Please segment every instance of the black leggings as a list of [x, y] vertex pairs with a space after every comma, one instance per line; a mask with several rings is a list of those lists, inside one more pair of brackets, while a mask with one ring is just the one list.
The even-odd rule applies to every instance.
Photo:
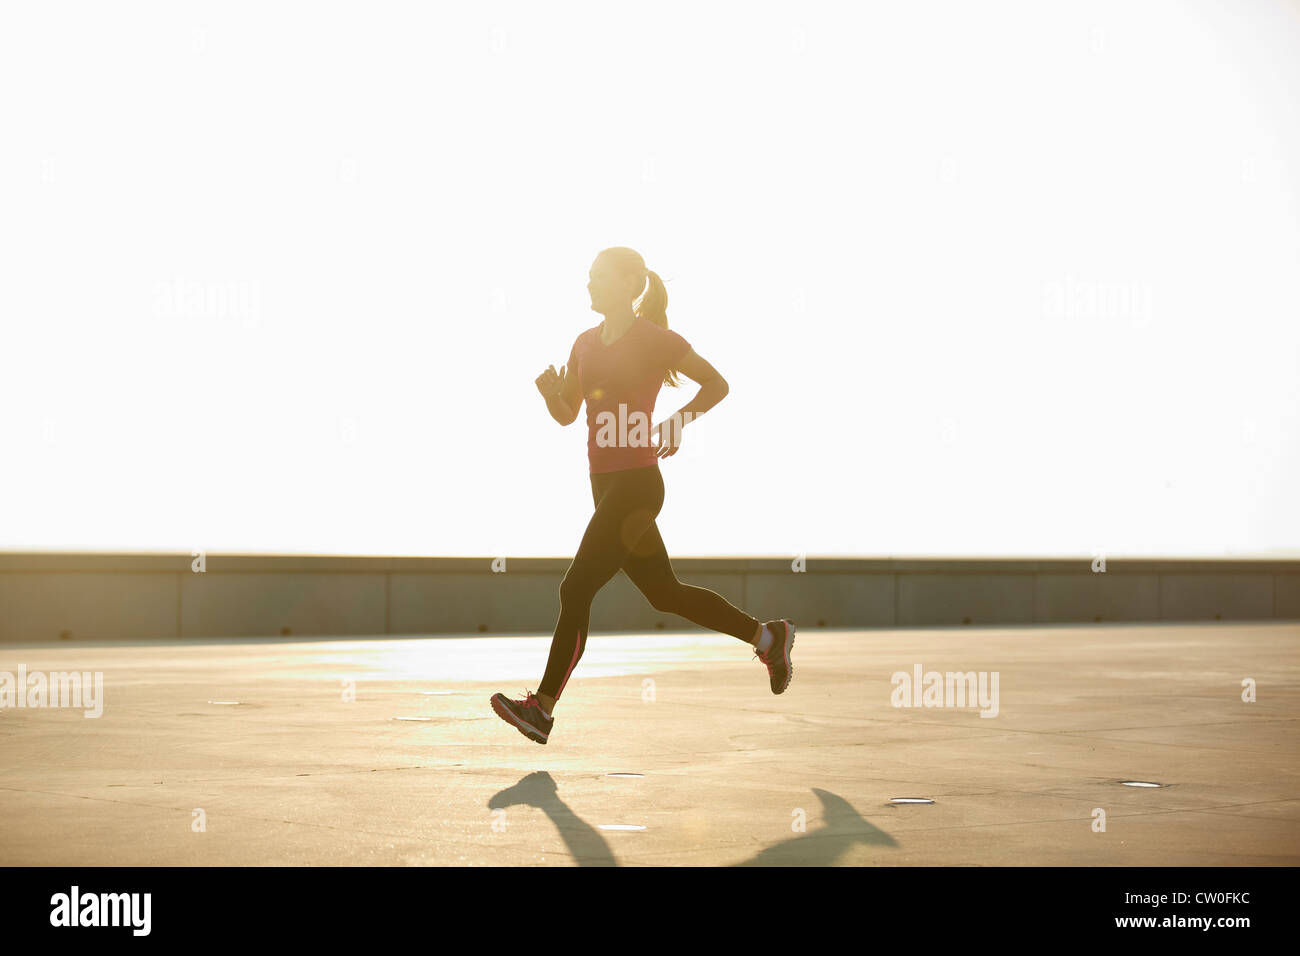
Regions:
[[680, 582], [675, 575], [655, 521], [664, 501], [664, 486], [658, 463], [645, 467], [590, 475], [595, 508], [577, 553], [560, 586], [561, 608], [547, 665], [538, 693], [558, 700], [585, 648], [591, 604], [598, 592], [621, 568], [657, 611], [674, 613], [702, 626], [750, 643], [761, 622], [736, 608], [716, 592]]

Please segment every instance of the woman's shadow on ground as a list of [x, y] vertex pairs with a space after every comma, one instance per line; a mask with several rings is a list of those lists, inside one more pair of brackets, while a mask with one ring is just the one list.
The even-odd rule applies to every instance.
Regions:
[[581, 866], [617, 866], [612, 850], [598, 831], [579, 817], [558, 797], [556, 783], [547, 771], [539, 771], [528, 774], [515, 784], [494, 794], [488, 801], [488, 808], [494, 810], [522, 804], [542, 809], [555, 825], [566, 845], [567, 850]]
[[[831, 866], [855, 845], [897, 846], [894, 839], [862, 817], [846, 800], [830, 792], [812, 788], [822, 805], [822, 826], [765, 849], [750, 859], [732, 866]], [[517, 783], [493, 795], [488, 802], [489, 809], [501, 809], [517, 805], [533, 806], [543, 811], [555, 825], [569, 853], [580, 866], [618, 866], [617, 862], [608, 844], [598, 831], [575, 814], [558, 796], [556, 783], [547, 771], [529, 773]]]
[[847, 801], [833, 793], [817, 788], [811, 788], [822, 804], [822, 826], [765, 849], [748, 860], [732, 865], [738, 866], [831, 866], [855, 845], [868, 845], [894, 847], [898, 845], [892, 837], [863, 818]]

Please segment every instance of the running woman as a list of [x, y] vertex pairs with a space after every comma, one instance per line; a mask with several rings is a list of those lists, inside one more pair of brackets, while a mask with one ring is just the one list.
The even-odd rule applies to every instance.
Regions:
[[[658, 459], [672, 456], [680, 446], [682, 427], [720, 402], [729, 391], [726, 381], [681, 335], [667, 329], [667, 293], [659, 276], [629, 247], [603, 249], [591, 266], [588, 287], [592, 310], [605, 316], [602, 323], [579, 334], [558, 374], [551, 365], [534, 380], [553, 418], [563, 426], [574, 422], [584, 399], [587, 405], [588, 453], [594, 509], [577, 553], [560, 586], [560, 611], [544, 676], [535, 695], [529, 690], [522, 701], [497, 693], [490, 700], [495, 713], [536, 743], [547, 744], [556, 704], [585, 649], [591, 604], [600, 589], [622, 568], [657, 611], [675, 613], [699, 625], [732, 636], [755, 647], [755, 655], [767, 668], [772, 694], [783, 694], [792, 679], [791, 649], [796, 634], [792, 620], [757, 621], [713, 591], [678, 581], [655, 521], [665, 499]], [[695, 399], [651, 430], [650, 419], [661, 384], [677, 387], [676, 371], [701, 384]]]

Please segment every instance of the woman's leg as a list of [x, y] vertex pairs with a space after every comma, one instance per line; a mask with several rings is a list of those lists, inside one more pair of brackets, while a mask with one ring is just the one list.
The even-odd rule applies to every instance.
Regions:
[[716, 592], [705, 588], [686, 584], [676, 578], [656, 523], [652, 523], [624, 561], [623, 570], [656, 610], [676, 614], [704, 627], [733, 636], [752, 645], [761, 631], [761, 622], [737, 608]]
[[794, 642], [794, 623], [786, 619], [761, 623], [733, 606], [720, 595], [707, 589], [684, 584], [676, 579], [656, 525], [652, 523], [625, 562], [623, 569], [657, 610], [675, 613], [707, 628], [731, 635], [755, 647], [755, 654], [767, 669], [772, 693], [781, 694], [789, 687], [793, 671], [790, 650]]
[[546, 671], [537, 693], [543, 707], [550, 712], [585, 650], [591, 604], [596, 594], [621, 568], [627, 555], [653, 522], [663, 505], [665, 487], [657, 465], [592, 476], [593, 496], [596, 506], [576, 555], [560, 586], [561, 610], [554, 634]]

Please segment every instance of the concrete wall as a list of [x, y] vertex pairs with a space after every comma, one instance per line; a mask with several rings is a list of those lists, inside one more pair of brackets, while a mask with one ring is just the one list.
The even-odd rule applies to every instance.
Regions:
[[[558, 614], [558, 587], [572, 559], [512, 558], [494, 573], [492, 558], [404, 558], [208, 554], [202, 571], [192, 570], [193, 558], [182, 554], [0, 553], [0, 641], [331, 635], [552, 633]], [[1300, 561], [1268, 560], [1107, 559], [1104, 573], [1091, 571], [1091, 559], [851, 559], [810, 557], [795, 571], [793, 558], [681, 558], [672, 562], [681, 581], [712, 589], [760, 620], [786, 616], [803, 627], [894, 627], [1048, 623], [1300, 619]], [[656, 612], [621, 572], [598, 595], [592, 610], [592, 631], [690, 630], [697, 626], [674, 615]]]

